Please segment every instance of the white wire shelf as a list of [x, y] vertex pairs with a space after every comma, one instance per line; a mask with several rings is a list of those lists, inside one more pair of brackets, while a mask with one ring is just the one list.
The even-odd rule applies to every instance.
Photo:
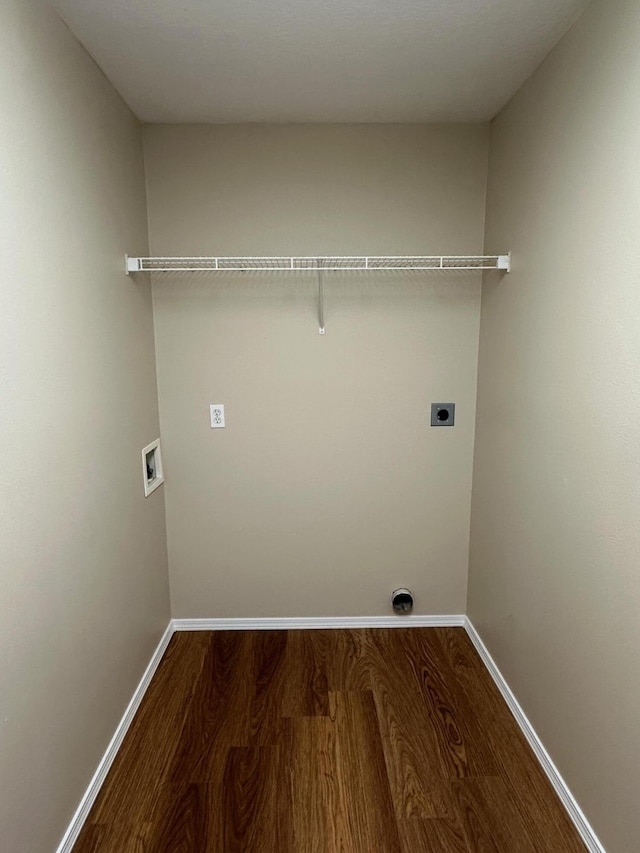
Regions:
[[511, 255], [430, 256], [318, 256], [300, 257], [286, 256], [264, 257], [133, 257], [125, 256], [125, 265], [127, 274], [142, 272], [169, 273], [173, 272], [272, 271], [290, 272], [295, 271], [316, 271], [318, 275], [318, 306], [319, 334], [325, 335], [323, 273], [330, 270], [367, 272], [380, 271], [442, 271], [446, 270], [465, 271], [497, 270], [509, 273], [511, 264]]
[[389, 270], [493, 270], [510, 271], [510, 254], [502, 255], [430, 256], [335, 256], [289, 257], [285, 256], [265, 257], [126, 257], [126, 274], [137, 272], [256, 271], [344, 270], [372, 271]]

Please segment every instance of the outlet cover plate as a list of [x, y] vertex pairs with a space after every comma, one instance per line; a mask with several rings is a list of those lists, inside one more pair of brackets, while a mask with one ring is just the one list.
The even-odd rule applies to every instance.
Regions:
[[225, 421], [224, 404], [210, 404], [210, 420], [211, 428], [225, 428]]
[[431, 403], [431, 427], [455, 426], [455, 403]]

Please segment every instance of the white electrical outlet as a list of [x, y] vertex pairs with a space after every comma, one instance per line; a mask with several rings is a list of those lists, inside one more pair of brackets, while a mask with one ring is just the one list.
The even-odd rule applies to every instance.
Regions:
[[211, 428], [225, 428], [225, 421], [224, 404], [210, 404], [210, 416]]

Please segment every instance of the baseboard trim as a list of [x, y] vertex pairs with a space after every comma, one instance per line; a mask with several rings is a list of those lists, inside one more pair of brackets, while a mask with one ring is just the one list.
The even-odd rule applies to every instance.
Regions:
[[210, 631], [229, 630], [286, 630], [309, 629], [371, 628], [434, 627], [464, 627], [466, 617], [463, 615], [409, 615], [407, 616], [365, 616], [343, 617], [287, 617], [245, 618], [174, 619], [172, 623], [175, 631], [193, 631], [206, 630]]
[[469, 618], [465, 616], [464, 627], [469, 637], [497, 686], [563, 805], [590, 853], [607, 853], [543, 744], [481, 638]]
[[152, 656], [150, 661], [129, 703], [103, 756], [57, 849], [57, 853], [71, 853], [73, 847], [110, 768], [115, 758], [137, 710], [156, 670], [174, 632], [173, 624], [171, 620]]

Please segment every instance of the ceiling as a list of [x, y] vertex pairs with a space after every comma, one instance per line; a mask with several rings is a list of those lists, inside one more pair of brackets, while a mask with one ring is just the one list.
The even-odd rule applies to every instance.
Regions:
[[159, 123], [301, 122], [479, 122], [491, 119], [525, 80], [586, 7], [588, 0], [52, 0], [58, 11], [141, 121]]

